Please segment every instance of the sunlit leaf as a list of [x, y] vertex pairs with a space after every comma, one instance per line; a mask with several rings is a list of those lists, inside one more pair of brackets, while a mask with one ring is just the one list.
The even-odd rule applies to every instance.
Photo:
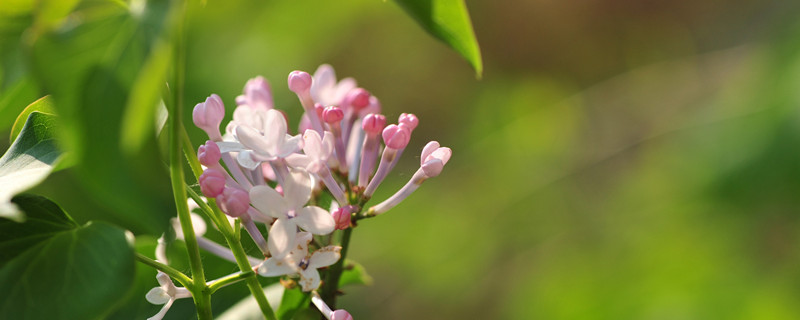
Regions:
[[482, 75], [483, 67], [480, 49], [474, 33], [468, 12], [463, 0], [394, 0], [428, 32], [451, 47], [469, 62], [475, 70], [478, 77]]
[[310, 295], [301, 291], [299, 287], [290, 290], [288, 289], [284, 291], [279, 308], [276, 312], [276, 316], [281, 320], [288, 320], [293, 319], [295, 314], [302, 309], [308, 308], [310, 299]]
[[126, 106], [122, 122], [122, 130], [121, 143], [125, 152], [137, 152], [147, 140], [148, 136], [153, 135], [153, 129], [156, 122], [157, 110], [166, 79], [168, 69], [172, 54], [172, 46], [165, 42], [159, 42], [144, 65], [134, 84]]
[[373, 282], [373, 278], [367, 273], [365, 268], [359, 263], [352, 260], [346, 259], [344, 266], [344, 270], [339, 280], [339, 287], [343, 287], [349, 285], [371, 285]]
[[45, 96], [35, 101], [26, 107], [17, 117], [13, 124], [9, 140], [13, 142], [22, 130], [29, 116], [32, 112], [37, 111], [42, 113], [54, 115], [55, 111], [52, 104], [52, 100], [49, 96]]
[[24, 215], [17, 206], [10, 202], [11, 198], [16, 194], [32, 187], [42, 182], [52, 170], [53, 166], [60, 157], [61, 153], [56, 146], [54, 138], [55, 132], [55, 116], [33, 111], [29, 117], [17, 138], [6, 153], [0, 159], [0, 217], [8, 218], [20, 222], [24, 220]]
[[[0, 270], [0, 318], [7, 319], [96, 319], [112, 310], [117, 302], [125, 297], [134, 275], [134, 264], [133, 251], [126, 239], [124, 230], [101, 222], [95, 222], [83, 226], [60, 231], [46, 230], [31, 230], [44, 239], [17, 256]], [[32, 213], [31, 216], [62, 216], [64, 212], [47, 212], [45, 213]], [[50, 211], [58, 206], [47, 204], [36, 209]]]

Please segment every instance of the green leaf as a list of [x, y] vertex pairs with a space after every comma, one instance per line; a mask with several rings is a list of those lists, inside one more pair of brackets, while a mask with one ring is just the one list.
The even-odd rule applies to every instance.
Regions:
[[122, 229], [103, 223], [91, 223], [84, 226], [76, 226], [58, 206], [43, 197], [25, 196], [14, 199], [22, 207], [27, 208], [32, 219], [23, 225], [34, 224], [24, 227], [28, 237], [38, 237], [35, 244], [7, 244], [11, 239], [10, 233], [21, 226], [6, 222], [0, 225], [3, 245], [19, 249], [26, 245], [30, 245], [25, 251], [18, 254], [0, 269], [0, 319], [94, 319], [99, 318], [111, 311], [119, 300], [125, 297], [133, 278], [135, 269], [133, 251]]
[[24, 221], [24, 215], [17, 206], [10, 202], [11, 198], [16, 194], [37, 185], [47, 177], [60, 157], [61, 153], [56, 146], [54, 138], [55, 130], [55, 116], [33, 111], [29, 116], [25, 124], [17, 138], [6, 153], [0, 159], [0, 217], [8, 218], [20, 222]]
[[340, 278], [339, 283], [339, 288], [349, 285], [371, 285], [373, 282], [373, 278], [367, 273], [365, 268], [359, 263], [349, 259], [345, 259], [344, 270]]
[[27, 213], [25, 223], [18, 223], [7, 219], [0, 220], [0, 269], [15, 257], [35, 245], [50, 238], [55, 233], [66, 231], [79, 227], [59, 206], [44, 197], [25, 194], [14, 197], [12, 201], [23, 211]]
[[147, 137], [153, 134], [156, 121], [156, 111], [160, 101], [162, 91], [165, 86], [167, 73], [172, 55], [172, 46], [167, 42], [158, 42], [136, 80], [130, 94], [122, 121], [122, 130], [121, 143], [124, 151], [131, 153], [139, 151], [147, 141]]
[[42, 113], [54, 115], [55, 111], [53, 107], [52, 100], [49, 96], [45, 96], [35, 101], [26, 107], [17, 117], [13, 124], [10, 136], [10, 141], [14, 141], [21, 131], [27, 120], [29, 116], [32, 112], [37, 111]]
[[284, 290], [280, 305], [275, 315], [281, 320], [291, 320], [298, 311], [309, 307], [310, 295], [301, 291], [299, 287], [296, 288]]
[[[38, 86], [33, 80], [27, 77], [25, 77], [16, 81], [3, 91], [0, 94], [0, 130], [4, 130], [14, 123], [15, 116], [19, 114], [25, 107], [24, 106], [38, 97]], [[27, 116], [22, 119], [23, 125]]]
[[[166, 168], [159, 153], [155, 132], [139, 125], [147, 126], [146, 115], [140, 120], [126, 120], [125, 109], [149, 104], [155, 92], [148, 84], [136, 84], [149, 79], [163, 78], [163, 65], [168, 64], [153, 46], [157, 39], [162, 38], [169, 2], [161, 0], [154, 0], [128, 9], [113, 2], [85, 2], [75, 14], [86, 17], [80, 24], [46, 33], [36, 39], [32, 49], [32, 69], [45, 90], [52, 94], [57, 112], [63, 121], [59, 135], [59, 142], [76, 162], [75, 173], [82, 186], [109, 210], [108, 220], [122, 225], [137, 234], [159, 235], [167, 229], [169, 219], [175, 212]], [[123, 147], [119, 142], [123, 141], [132, 141], [139, 147], [135, 150]], [[147, 63], [150, 56], [158, 57], [155, 62]], [[149, 114], [149, 110], [134, 110], [127, 113], [143, 112]], [[157, 87], [163, 87], [163, 81], [157, 81]], [[135, 97], [144, 91], [147, 97]]]
[[476, 72], [477, 78], [481, 77], [483, 69], [481, 54], [472, 26], [467, 9], [463, 0], [394, 0], [429, 33], [447, 44], [466, 59], [472, 66]]

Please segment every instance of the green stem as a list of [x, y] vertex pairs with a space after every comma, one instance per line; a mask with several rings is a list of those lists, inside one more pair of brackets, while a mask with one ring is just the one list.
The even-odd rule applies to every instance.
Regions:
[[162, 272], [163, 272], [180, 283], [183, 287], [191, 287], [193, 282], [191, 281], [193, 280], [181, 272], [167, 265], [154, 260], [142, 254], [137, 252], [136, 255], [137, 260]]
[[[269, 320], [277, 320], [277, 318], [268, 302], [268, 301], [258, 280], [254, 272], [250, 276], [246, 277], [246, 281], [247, 285], [257, 302], [264, 316]], [[248, 258], [240, 242], [235, 237], [235, 233], [231, 230], [225, 237], [227, 242], [233, 253], [239, 267], [243, 272], [247, 270], [252, 271]]]
[[335, 309], [336, 297], [338, 290], [338, 285], [343, 269], [344, 263], [348, 250], [350, 240], [353, 228], [349, 228], [344, 231], [341, 242], [342, 249], [340, 258], [334, 265], [330, 267], [325, 283], [322, 289], [321, 296], [331, 309]]
[[203, 170], [195, 152], [195, 147], [192, 143], [184, 126], [181, 125], [182, 136], [183, 148], [185, 157], [191, 168], [194, 175], [196, 179], [203, 173]]
[[254, 276], [254, 271], [247, 271], [245, 272], [238, 272], [221, 278], [214, 281], [209, 284], [209, 290], [213, 293], [221, 288], [234, 283], [244, 280], [249, 277]]

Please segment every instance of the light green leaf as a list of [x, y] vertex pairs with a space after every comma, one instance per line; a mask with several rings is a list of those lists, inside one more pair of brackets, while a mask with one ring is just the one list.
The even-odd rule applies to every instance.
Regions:
[[284, 291], [279, 308], [276, 312], [276, 316], [281, 320], [289, 320], [293, 319], [295, 314], [300, 310], [308, 307], [310, 299], [310, 295], [301, 291], [299, 287], [288, 289]]
[[32, 112], [36, 111], [47, 114], [55, 115], [55, 111], [52, 104], [52, 100], [49, 96], [45, 96], [35, 101], [26, 107], [17, 117], [13, 124], [10, 136], [10, 141], [14, 141], [21, 131], [27, 120], [29, 116]]
[[371, 285], [373, 282], [373, 278], [367, 273], [365, 268], [359, 263], [349, 259], [346, 259], [344, 265], [344, 270], [339, 280], [339, 288], [349, 285]]
[[[38, 86], [33, 80], [28, 77], [23, 77], [12, 84], [0, 93], [0, 130], [4, 130], [14, 123], [15, 116], [19, 114], [25, 107], [24, 106], [38, 97]], [[27, 117], [26, 115], [22, 120], [23, 124]]]
[[[126, 239], [125, 231], [105, 223], [92, 223], [79, 227], [56, 205], [43, 197], [26, 196], [15, 198], [19, 205], [28, 209], [31, 220], [23, 224], [24, 230], [28, 232], [27, 237], [35, 240], [25, 239], [26, 234], [12, 233], [14, 229], [20, 227], [10, 222], [0, 223], [0, 245], [23, 250], [0, 269], [0, 319], [97, 319], [111, 311], [119, 300], [126, 296], [133, 279], [135, 269], [133, 249]], [[20, 243], [14, 244], [15, 239]]]
[[17, 138], [6, 153], [0, 159], [0, 217], [8, 218], [19, 222], [24, 221], [24, 215], [17, 206], [10, 202], [11, 198], [16, 194], [37, 185], [47, 177], [60, 157], [61, 153], [56, 146], [54, 138], [55, 130], [55, 116], [33, 111], [29, 116], [25, 124]]
[[133, 153], [139, 151], [147, 140], [148, 135], [153, 135], [153, 131], [156, 121], [156, 111], [160, 101], [162, 91], [165, 86], [167, 73], [172, 55], [172, 46], [167, 42], [157, 42], [149, 58], [145, 63], [134, 84], [126, 106], [122, 121], [122, 127], [121, 144], [125, 152]]
[[475, 70], [478, 78], [482, 75], [483, 68], [481, 55], [479, 46], [475, 36], [466, 6], [463, 0], [394, 0], [429, 33], [447, 44], [467, 60]]

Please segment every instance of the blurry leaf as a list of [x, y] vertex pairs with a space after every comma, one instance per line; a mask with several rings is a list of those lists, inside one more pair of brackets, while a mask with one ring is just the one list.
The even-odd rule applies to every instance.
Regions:
[[159, 42], [156, 46], [139, 74], [130, 94], [122, 121], [122, 130], [121, 143], [124, 151], [131, 153], [138, 151], [147, 140], [148, 136], [153, 134], [153, 128], [156, 123], [156, 113], [164, 86], [172, 55], [172, 47], [166, 42]]
[[10, 141], [14, 141], [21, 131], [27, 120], [29, 115], [33, 112], [36, 111], [46, 114], [54, 115], [55, 113], [54, 108], [53, 110], [52, 100], [49, 96], [45, 96], [35, 101], [26, 107], [17, 117], [13, 124], [10, 136]]
[[16, 194], [38, 184], [51, 172], [53, 165], [61, 155], [55, 144], [54, 136], [55, 132], [55, 116], [33, 111], [29, 116], [21, 132], [9, 149], [0, 159], [0, 217], [8, 218], [20, 222], [24, 220], [24, 216], [17, 206], [10, 202], [11, 198]]
[[352, 260], [346, 259], [344, 266], [344, 270], [339, 280], [339, 288], [349, 285], [371, 285], [373, 282], [373, 278], [367, 273], [365, 268], [359, 263]]
[[[5, 130], [6, 128], [14, 123], [15, 115], [17, 115], [25, 108], [24, 106], [37, 98], [38, 92], [38, 87], [34, 81], [27, 77], [18, 80], [0, 93], [0, 130]], [[27, 119], [27, 114], [22, 120]]]
[[81, 0], [39, 0], [37, 4], [36, 22], [40, 26], [51, 26], [57, 23], [71, 12], [80, 1]]
[[309, 307], [310, 295], [301, 291], [299, 287], [293, 289], [284, 291], [279, 308], [276, 312], [276, 316], [281, 320], [289, 320], [293, 319], [295, 314], [300, 310]]
[[[143, 91], [152, 94], [147, 85], [137, 85], [137, 79], [147, 78], [149, 68], [145, 69], [147, 57], [154, 54], [152, 45], [161, 35], [169, 6], [168, 1], [153, 0], [130, 11], [114, 2], [98, 2], [84, 3], [76, 13], [88, 12], [82, 24], [44, 34], [32, 46], [32, 67], [44, 90], [52, 94], [56, 109], [64, 124], [59, 132], [59, 140], [77, 163], [75, 171], [83, 186], [112, 213], [107, 219], [122, 225], [136, 233], [161, 234], [167, 227], [169, 218], [175, 213], [167, 172], [159, 154], [154, 131], [133, 127], [137, 122], [127, 126], [125, 130], [143, 134], [133, 139], [142, 146], [134, 152], [124, 152], [121, 145], [125, 106], [138, 99], [144, 103], [152, 98], [132, 96]], [[169, 62], [162, 61], [154, 64], [161, 65]]]
[[[59, 231], [33, 227], [30, 231], [38, 233], [29, 236], [37, 236], [43, 238], [39, 243], [20, 254], [6, 264], [0, 271], [0, 318], [7, 319], [94, 319], [99, 318], [111, 310], [119, 300], [125, 296], [134, 276], [134, 259], [132, 249], [126, 239], [124, 230], [101, 222], [95, 222], [83, 226]], [[51, 211], [58, 206], [40, 197], [40, 203], [33, 206], [33, 210], [44, 210], [49, 212], [34, 212], [31, 216], [67, 217], [60, 210]]]
[[0, 4], [0, 16], [9, 16], [20, 15], [25, 14], [30, 12], [34, 9], [36, 1], [32, 0], [3, 0]]
[[24, 194], [14, 197], [12, 201], [23, 211], [27, 213], [25, 223], [20, 223], [4, 219], [0, 220], [0, 268], [17, 256], [37, 244], [50, 238], [55, 233], [66, 231], [80, 226], [58, 206], [46, 198], [34, 195]]
[[463, 0], [394, 0], [428, 32], [451, 47], [468, 61], [476, 71], [476, 75], [480, 78], [483, 70], [482, 60], [479, 46], [475, 37], [467, 9]]

